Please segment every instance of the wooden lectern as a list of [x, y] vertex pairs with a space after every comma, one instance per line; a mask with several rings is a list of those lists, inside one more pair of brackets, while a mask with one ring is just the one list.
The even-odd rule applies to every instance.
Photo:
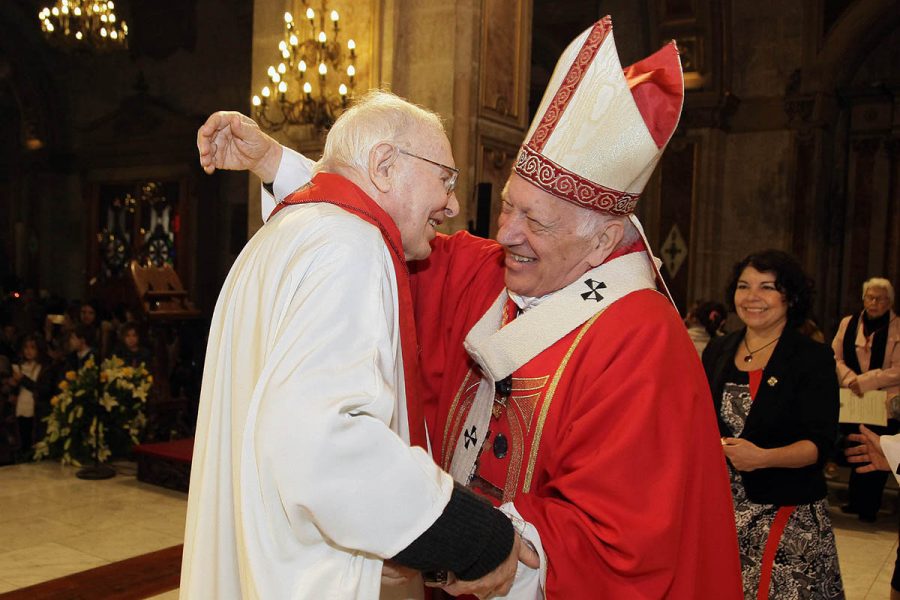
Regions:
[[171, 266], [158, 267], [154, 266], [141, 266], [135, 259], [130, 262], [130, 273], [144, 314], [151, 322], [174, 321], [199, 318], [202, 313], [194, 307], [181, 283], [177, 273]]
[[155, 379], [154, 392], [148, 411], [147, 441], [168, 440], [171, 432], [186, 429], [184, 423], [192, 423], [196, 415], [196, 398], [186, 397], [183, 390], [178, 390], [173, 394], [172, 377], [180, 352], [183, 335], [192, 335], [186, 322], [200, 319], [202, 313], [192, 303], [175, 270], [170, 266], [144, 266], [132, 259], [129, 270], [141, 311], [147, 320], [149, 337], [153, 353], [153, 364], [151, 368]]

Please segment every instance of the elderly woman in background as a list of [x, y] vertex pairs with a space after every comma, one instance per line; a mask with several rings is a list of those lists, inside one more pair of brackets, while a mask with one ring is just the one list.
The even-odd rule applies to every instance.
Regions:
[[718, 416], [724, 453], [728, 460], [746, 598], [823, 599], [845, 598], [833, 533], [826, 505], [826, 485], [821, 466], [832, 450], [837, 433], [839, 402], [833, 355], [828, 348], [796, 331], [806, 319], [812, 300], [812, 285], [795, 259], [782, 251], [768, 250], [752, 254], [735, 265], [727, 295], [745, 328], [712, 340], [702, 356]]
[[[895, 416], [896, 408], [892, 409], [900, 395], [900, 320], [893, 311], [894, 288], [886, 278], [871, 278], [862, 285], [863, 310], [859, 313], [844, 318], [832, 343], [840, 385], [849, 389], [858, 396], [872, 390], [886, 390], [888, 417]], [[845, 513], [858, 514], [861, 521], [874, 522], [881, 504], [882, 494], [888, 473], [879, 471], [861, 474], [852, 469], [849, 484], [849, 503], [841, 507]], [[871, 430], [880, 435], [896, 433], [900, 428], [900, 422], [890, 417], [887, 427], [872, 426]]]

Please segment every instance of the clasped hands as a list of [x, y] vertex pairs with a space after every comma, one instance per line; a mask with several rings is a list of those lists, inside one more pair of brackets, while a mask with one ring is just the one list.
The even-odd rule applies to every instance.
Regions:
[[723, 437], [721, 441], [724, 453], [733, 466], [739, 471], [748, 472], [764, 467], [765, 463], [766, 450], [745, 439], [729, 437]]
[[[516, 533], [512, 550], [506, 560], [498, 566], [495, 570], [479, 579], [470, 581], [459, 580], [450, 572], [447, 584], [437, 585], [425, 584], [434, 587], [439, 587], [451, 595], [471, 594], [483, 600], [489, 598], [506, 596], [511, 589], [514, 582], [518, 563], [520, 562], [533, 569], [540, 567], [540, 560], [533, 547], [523, 541], [519, 534]], [[387, 585], [399, 585], [415, 577], [417, 571], [390, 561], [385, 561], [382, 572], [382, 584]]]

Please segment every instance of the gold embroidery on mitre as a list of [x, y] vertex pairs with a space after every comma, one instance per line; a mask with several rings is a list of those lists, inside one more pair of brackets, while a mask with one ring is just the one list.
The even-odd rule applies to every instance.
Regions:
[[572, 355], [587, 331], [596, 320], [606, 309], [597, 313], [583, 325], [555, 373], [543, 403], [533, 439], [525, 478], [522, 490], [524, 494], [529, 492], [533, 476], [544, 425], [547, 417], [548, 412], [560, 379]]

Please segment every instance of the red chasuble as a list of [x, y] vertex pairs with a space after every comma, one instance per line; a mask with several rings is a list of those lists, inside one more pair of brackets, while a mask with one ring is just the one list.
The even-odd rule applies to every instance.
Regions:
[[[704, 372], [681, 321], [666, 299], [654, 290], [640, 290], [625, 297], [569, 333], [513, 373], [510, 400], [490, 418], [491, 437], [479, 459], [473, 487], [496, 503], [512, 501], [520, 514], [538, 530], [548, 561], [546, 598], [568, 600], [606, 598], [739, 599], [742, 595], [738, 551], [728, 477]], [[434, 455], [444, 469], [449, 469], [456, 442], [480, 381], [479, 369], [463, 349], [463, 339], [503, 290], [502, 250], [495, 243], [463, 234], [435, 239], [431, 257], [411, 266], [417, 328], [423, 349], [422, 363], [427, 419]], [[498, 432], [507, 439], [507, 452], [493, 452]]]
[[401, 347], [403, 360], [406, 400], [410, 441], [411, 445], [427, 448], [420, 392], [419, 368], [417, 358], [418, 347], [413, 319], [413, 313], [409, 277], [399, 230], [391, 217], [362, 190], [344, 177], [328, 173], [319, 173], [307, 184], [286, 198], [276, 206], [269, 218], [288, 205], [308, 203], [327, 203], [337, 206], [378, 227], [391, 254], [397, 285]]

